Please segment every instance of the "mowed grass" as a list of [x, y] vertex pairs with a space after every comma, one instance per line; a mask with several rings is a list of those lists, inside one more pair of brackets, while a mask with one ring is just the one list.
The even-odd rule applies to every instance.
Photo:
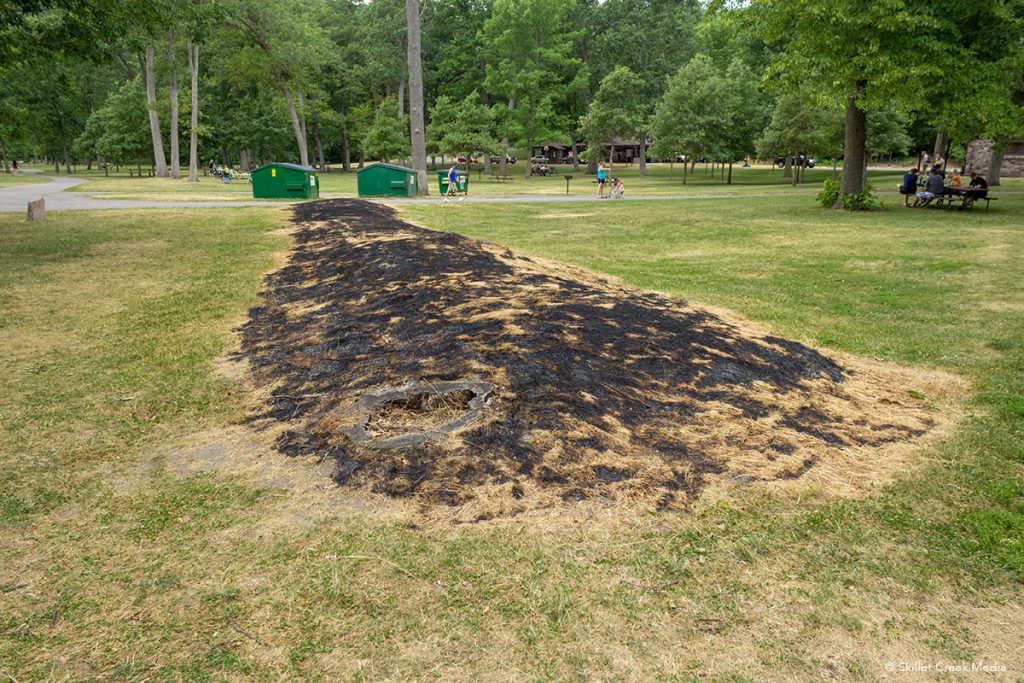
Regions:
[[[637, 165], [613, 167], [612, 176], [624, 178], [627, 194], [631, 196], [676, 196], [776, 194], [815, 195], [824, 179], [832, 176], [831, 168], [808, 169], [805, 183], [793, 186], [790, 180], [783, 178], [781, 170], [762, 166], [745, 169], [734, 165], [731, 185], [718, 170], [712, 175], [709, 168], [699, 164], [684, 184], [680, 165], [650, 164], [646, 177], [640, 178]], [[227, 185], [219, 179], [201, 175], [198, 182], [144, 177], [130, 177], [127, 169], [105, 175], [100, 171], [80, 169], [74, 176], [89, 181], [70, 190], [105, 199], [145, 199], [175, 201], [244, 200], [253, 198], [249, 181], [238, 179]], [[485, 197], [595, 195], [597, 187], [594, 176], [585, 175], [585, 168], [574, 172], [571, 166], [554, 166], [551, 176], [524, 177], [524, 165], [522, 161], [509, 167], [511, 181], [498, 181], [482, 173], [482, 168], [475, 165], [470, 170], [469, 197]], [[357, 193], [357, 177], [354, 169], [350, 174], [338, 171], [319, 174], [321, 198], [355, 197]], [[870, 175], [872, 182], [883, 190], [896, 185], [901, 170], [873, 170]], [[437, 173], [448, 170], [446, 166], [428, 172], [430, 194], [439, 198]], [[565, 175], [572, 175], [567, 193]]]
[[390, 680], [501, 681], [878, 680], [889, 662], [972, 662], [1007, 666], [1010, 679], [1024, 675], [1019, 654], [1024, 643], [1024, 283], [1024, 201], [1011, 196], [987, 214], [894, 209], [869, 215], [820, 211], [800, 197], [569, 205], [414, 206], [401, 209], [409, 219], [617, 275], [631, 284], [737, 310], [791, 337], [909, 364], [949, 368], [973, 380], [977, 391], [959, 433], [923, 454], [922, 465], [863, 500], [831, 500], [820, 490], [783, 498], [740, 487], [729, 499], [682, 514], [640, 510], [503, 521], [476, 526], [420, 528], [386, 518], [314, 507], [301, 522], [283, 523], [281, 510], [303, 505], [289, 489], [261, 487], [245, 477], [211, 473], [186, 477], [168, 468], [140, 469], [156, 448], [191, 432], [226, 425], [242, 416], [241, 400], [210, 363], [232, 345], [232, 327], [255, 298], [261, 275], [286, 239], [271, 232], [287, 215], [281, 208], [52, 214], [43, 229], [12, 216], [0, 217], [0, 357], [5, 358], [0, 397], [0, 590], [0, 673], [16, 680]]
[[18, 185], [46, 182], [46, 178], [42, 176], [21, 174], [16, 175], [0, 172], [0, 188]]

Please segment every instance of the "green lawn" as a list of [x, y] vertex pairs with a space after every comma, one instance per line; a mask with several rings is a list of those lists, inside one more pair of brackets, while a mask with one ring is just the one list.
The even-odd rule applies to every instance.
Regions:
[[0, 172], [0, 188], [16, 185], [46, 182], [47, 178], [35, 175], [17, 174], [19, 175], [8, 174]]
[[[816, 194], [823, 180], [832, 174], [830, 167], [807, 170], [806, 183], [796, 186], [782, 176], [782, 170], [759, 167], [746, 169], [734, 165], [732, 184], [728, 184], [719, 174], [711, 175], [699, 164], [684, 186], [680, 167], [651, 164], [646, 177], [639, 178], [637, 166], [613, 168], [613, 175], [624, 179], [628, 196], [685, 195]], [[110, 172], [109, 177], [98, 171], [81, 169], [74, 175], [90, 182], [69, 190], [107, 199], [144, 199], [186, 201], [251, 199], [251, 188], [247, 181], [238, 180], [226, 185], [218, 179], [202, 176], [198, 183], [168, 179], [129, 177], [127, 168], [121, 173]], [[499, 182], [483, 174], [481, 168], [474, 166], [470, 173], [470, 197], [491, 196], [541, 195], [561, 196], [566, 194], [565, 174], [573, 175], [568, 192], [574, 195], [595, 195], [596, 191], [595, 177], [572, 171], [571, 166], [556, 167], [552, 176], [524, 178], [524, 166], [521, 162], [510, 168], [512, 181]], [[355, 171], [350, 173], [332, 172], [320, 175], [322, 198], [357, 196]], [[896, 185], [900, 171], [872, 170], [871, 181], [884, 190]], [[436, 171], [430, 171], [430, 192], [436, 197], [438, 192]]]
[[605, 512], [457, 527], [412, 524], [406, 515], [350, 512], [325, 505], [326, 494], [270, 485], [256, 476], [212, 472], [185, 477], [163, 456], [198, 432], [223, 429], [242, 415], [241, 396], [211, 363], [233, 346], [232, 329], [255, 301], [261, 276], [288, 238], [274, 232], [287, 212], [277, 207], [51, 214], [44, 231], [16, 216], [0, 216], [0, 358], [0, 487], [0, 675], [15, 680], [245, 680], [642, 681], [879, 680], [887, 662], [973, 662], [1006, 666], [1010, 672], [978, 680], [1020, 679], [1024, 634], [1024, 198], [1009, 193], [989, 213], [891, 210], [863, 215], [817, 210], [805, 197], [586, 204], [407, 206], [401, 214], [420, 224], [462, 232], [618, 276], [633, 285], [735, 310], [770, 324], [781, 334], [868, 356], [961, 373], [976, 387], [961, 429], [884, 489], [860, 500], [833, 500], [812, 488], [800, 496], [771, 496], [752, 486], [688, 513]]

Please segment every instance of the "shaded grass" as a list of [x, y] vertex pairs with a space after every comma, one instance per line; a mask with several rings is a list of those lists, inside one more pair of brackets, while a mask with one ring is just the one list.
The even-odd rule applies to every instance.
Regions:
[[240, 400], [208, 364], [231, 343], [230, 328], [247, 305], [282, 238], [268, 235], [282, 214], [279, 209], [61, 213], [39, 230], [14, 217], [0, 217], [0, 352], [6, 367], [0, 379], [0, 482], [6, 493], [0, 519], [0, 586], [23, 587], [0, 595], [0, 671], [22, 681], [44, 678], [158, 680], [770, 680], [875, 680], [888, 659], [998, 660], [1022, 674], [1011, 655], [1021, 642], [1024, 380], [1021, 201], [1010, 198], [988, 214], [894, 211], [864, 215], [819, 212], [795, 197], [760, 201], [699, 201], [589, 206], [572, 218], [543, 217], [568, 210], [562, 206], [409, 207], [402, 213], [426, 225], [452, 229], [620, 276], [632, 284], [736, 309], [789, 335], [862, 354], [953, 369], [973, 379], [979, 391], [962, 432], [927, 453], [928, 464], [864, 501], [831, 501], [812, 491], [798, 501], [740, 488], [731, 499], [682, 515], [637, 510], [614, 520], [601, 512], [460, 528], [417, 528], [369, 515], [336, 515], [319, 506], [300, 519], [286, 516], [294, 494], [221, 474], [139, 473], [139, 456], [175, 434], [226, 424], [241, 414]]

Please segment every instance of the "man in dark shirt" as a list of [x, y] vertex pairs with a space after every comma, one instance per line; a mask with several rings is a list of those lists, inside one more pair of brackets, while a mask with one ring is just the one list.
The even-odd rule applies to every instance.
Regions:
[[905, 206], [910, 207], [909, 197], [915, 195], [919, 176], [917, 174], [917, 168], [912, 168], [904, 176], [899, 191], [905, 198]]
[[965, 199], [960, 209], [969, 208], [977, 199], [987, 197], [987, 192], [988, 184], [986, 179], [976, 172], [972, 172], [970, 175], [969, 189], [965, 192]]

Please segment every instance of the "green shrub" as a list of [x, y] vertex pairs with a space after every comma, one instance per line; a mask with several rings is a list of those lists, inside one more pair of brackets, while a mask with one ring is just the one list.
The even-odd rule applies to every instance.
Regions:
[[[860, 193], [848, 193], [843, 195], [841, 205], [846, 210], [872, 210], [880, 208], [881, 204], [871, 193], [872, 188], [869, 184]], [[816, 201], [824, 208], [833, 208], [840, 194], [840, 181], [836, 179], [826, 179]]]

